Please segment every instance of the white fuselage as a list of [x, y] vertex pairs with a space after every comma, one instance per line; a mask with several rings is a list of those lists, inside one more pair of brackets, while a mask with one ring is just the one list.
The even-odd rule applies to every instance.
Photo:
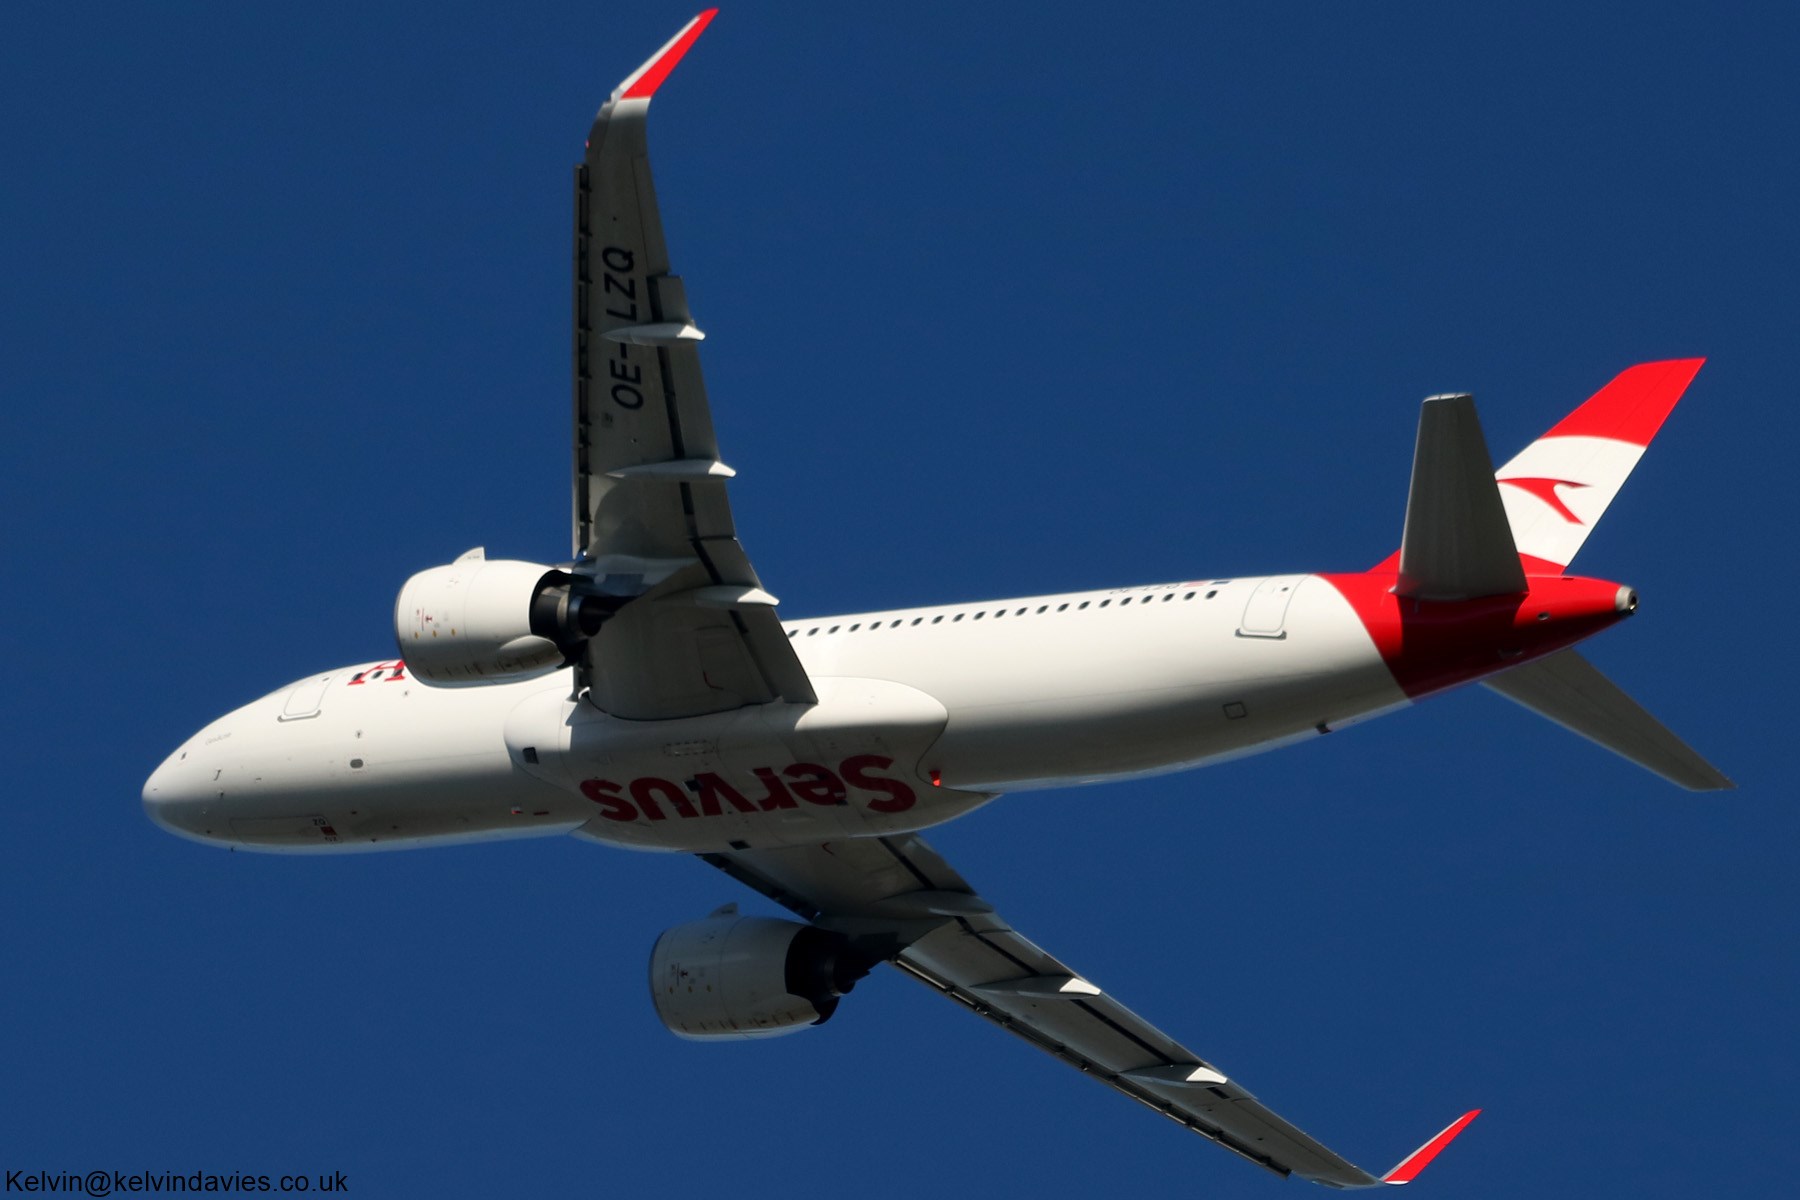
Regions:
[[783, 625], [819, 695], [818, 705], [769, 704], [671, 721], [620, 721], [570, 697], [570, 671], [466, 688], [423, 685], [397, 661], [349, 667], [297, 682], [214, 721], [171, 755], [145, 784], [145, 805], [157, 822], [186, 836], [264, 850], [350, 850], [569, 832], [640, 849], [700, 851], [807, 843], [920, 829], [955, 817], [1003, 792], [1173, 771], [1309, 737], [1407, 703], [1359, 615], [1327, 578], [1300, 575], [1164, 585], [805, 620]]

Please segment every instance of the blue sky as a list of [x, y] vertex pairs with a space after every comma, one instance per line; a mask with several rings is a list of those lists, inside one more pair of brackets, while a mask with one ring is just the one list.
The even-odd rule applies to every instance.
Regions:
[[[930, 838], [1019, 927], [1349, 1157], [1379, 1171], [1469, 1106], [1488, 1112], [1415, 1188], [1440, 1196], [1786, 1194], [1799, 1163], [1789, 1127], [1797, 963], [1794, 813], [1782, 717], [1791, 687], [1794, 230], [1797, 20], [1786, 7], [1490, 5], [1000, 6], [728, 6], [655, 101], [651, 142], [672, 256], [708, 337], [704, 362], [741, 536], [787, 616], [1174, 579], [1369, 566], [1398, 541], [1418, 399], [1469, 389], [1502, 459], [1634, 361], [1701, 354], [1710, 360], [1577, 564], [1640, 589], [1640, 615], [1591, 644], [1590, 657], [1741, 783], [1729, 796], [1687, 796], [1483, 692], [1457, 694], [1313, 745], [1160, 781], [1006, 798]], [[391, 598], [408, 575], [481, 543], [493, 554], [555, 561], [567, 552], [568, 178], [594, 108], [694, 7], [542, 4], [523, 15], [459, 5], [33, 5], [0, 45], [8, 184], [0, 189], [10, 760], [1, 924], [0, 1167], [347, 1172], [356, 1196], [858, 1193], [1302, 1195], [883, 971], [823, 1028], [763, 1046], [691, 1046], [661, 1031], [644, 990], [645, 959], [658, 931], [748, 894], [696, 862], [551, 841], [326, 860], [238, 855], [174, 840], [141, 817], [142, 778], [210, 718], [306, 673], [389, 654]]]

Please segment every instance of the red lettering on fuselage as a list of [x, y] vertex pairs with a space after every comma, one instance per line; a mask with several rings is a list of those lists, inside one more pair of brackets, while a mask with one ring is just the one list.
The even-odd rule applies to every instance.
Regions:
[[769, 767], [758, 767], [753, 771], [759, 781], [763, 783], [767, 793], [757, 802], [761, 811], [772, 811], [776, 809], [789, 809], [797, 807], [796, 802], [783, 781]]
[[892, 759], [886, 756], [866, 754], [849, 757], [839, 765], [844, 778], [851, 786], [864, 790], [884, 793], [884, 798], [869, 802], [869, 809], [882, 813], [898, 813], [911, 808], [916, 801], [916, 795], [911, 788], [899, 780], [867, 774], [870, 769], [886, 769], [892, 766]]
[[634, 821], [638, 814], [630, 802], [621, 796], [619, 786], [608, 781], [589, 778], [580, 784], [580, 790], [584, 796], [602, 806], [601, 815], [609, 819], [620, 821]]
[[833, 807], [847, 804], [847, 791], [836, 773], [819, 764], [802, 762], [790, 765], [782, 771], [782, 775], [793, 783], [792, 791], [799, 798], [818, 805]]
[[659, 794], [670, 802], [679, 816], [683, 818], [692, 818], [697, 814], [685, 790], [680, 785], [659, 777], [644, 777], [632, 781], [629, 788], [631, 798], [653, 819], [662, 819], [663, 815], [655, 803], [654, 795]]
[[667, 820], [664, 804], [682, 819], [727, 815], [727, 804], [733, 813], [751, 814], [798, 807], [796, 798], [827, 808], [851, 804], [851, 792], [873, 793], [876, 798], [857, 797], [869, 810], [887, 815], [908, 810], [916, 803], [916, 792], [902, 780], [874, 773], [893, 768], [892, 757], [864, 753], [844, 759], [836, 771], [819, 763], [796, 762], [779, 769], [758, 766], [751, 771], [766, 793], [753, 802], [719, 774], [702, 772], [684, 785], [659, 777], [639, 777], [624, 784], [602, 779], [586, 779], [579, 784], [580, 793], [601, 806], [601, 816], [616, 821]]
[[401, 659], [375, 664], [355, 674], [346, 682], [350, 686], [379, 681], [405, 681], [404, 663]]

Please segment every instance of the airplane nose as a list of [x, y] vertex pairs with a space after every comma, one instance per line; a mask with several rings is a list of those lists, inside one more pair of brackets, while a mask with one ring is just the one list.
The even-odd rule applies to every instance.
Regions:
[[154, 824], [171, 833], [194, 840], [211, 841], [207, 809], [212, 794], [205, 788], [205, 771], [186, 748], [174, 752], [158, 766], [147, 779], [142, 789], [142, 803], [146, 815]]

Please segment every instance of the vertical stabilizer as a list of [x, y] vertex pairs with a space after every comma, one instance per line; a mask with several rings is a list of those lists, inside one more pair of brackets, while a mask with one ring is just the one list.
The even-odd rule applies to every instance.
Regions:
[[1422, 600], [1454, 600], [1525, 592], [1527, 587], [1472, 398], [1466, 394], [1428, 397], [1421, 410], [1395, 593]]
[[1530, 573], [1558, 573], [1570, 563], [1704, 362], [1698, 358], [1642, 364], [1629, 368], [1496, 472], [1502, 498], [1516, 545]]

